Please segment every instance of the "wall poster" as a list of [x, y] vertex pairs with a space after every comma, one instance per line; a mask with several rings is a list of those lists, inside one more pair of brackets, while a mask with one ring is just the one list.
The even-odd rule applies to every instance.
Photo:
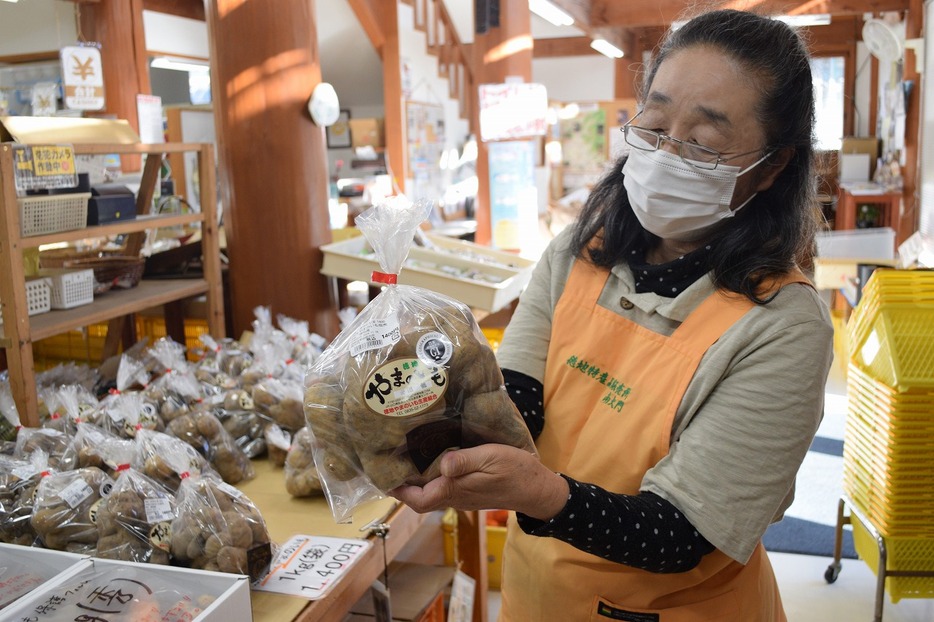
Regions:
[[409, 178], [406, 185], [407, 193], [412, 200], [427, 199], [437, 202], [442, 196], [444, 191], [440, 161], [446, 143], [445, 130], [445, 113], [442, 105], [410, 101], [406, 103], [406, 136]]

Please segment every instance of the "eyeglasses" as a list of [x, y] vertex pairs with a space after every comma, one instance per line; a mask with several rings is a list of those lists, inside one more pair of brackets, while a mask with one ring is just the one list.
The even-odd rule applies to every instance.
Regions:
[[720, 163], [727, 162], [736, 158], [763, 151], [758, 149], [723, 158], [721, 152], [705, 146], [680, 140], [667, 135], [631, 124], [635, 117], [621, 128], [624, 134], [627, 144], [639, 150], [650, 152], [658, 150], [664, 140], [678, 146], [679, 155], [684, 162], [695, 168], [703, 170], [715, 170]]

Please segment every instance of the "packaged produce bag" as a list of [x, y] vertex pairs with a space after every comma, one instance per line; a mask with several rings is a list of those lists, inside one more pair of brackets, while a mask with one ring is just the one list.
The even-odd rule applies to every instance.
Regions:
[[307, 497], [323, 494], [322, 485], [313, 458], [313, 450], [311, 433], [307, 425], [296, 433], [285, 459], [284, 470], [286, 490], [292, 497]]
[[171, 556], [176, 563], [200, 569], [248, 575], [255, 581], [267, 573], [274, 552], [265, 523], [258, 509], [249, 498], [237, 489], [213, 477], [191, 476], [183, 480], [177, 494], [177, 517], [172, 524]]
[[30, 454], [29, 460], [18, 460], [8, 456], [0, 455], [0, 542], [29, 546], [35, 543], [37, 535], [30, 522], [33, 511], [36, 490], [43, 474], [47, 474], [47, 457], [41, 450]]
[[171, 545], [171, 525], [176, 517], [175, 496], [161, 485], [137, 470], [130, 468], [129, 462], [124, 462], [118, 469], [118, 476], [109, 496], [104, 499], [97, 510], [96, 521], [99, 532], [96, 557], [141, 563], [168, 564]]
[[143, 429], [139, 431], [135, 440], [135, 452], [130, 464], [133, 468], [140, 471], [173, 493], [177, 492], [183, 478], [210, 474], [221, 478], [211, 467], [199, 451], [186, 442], [168, 434]]
[[426, 218], [431, 205], [409, 204], [403, 198], [367, 209], [356, 221], [376, 255], [382, 272], [374, 272], [371, 280], [387, 284], [383, 291], [342, 331], [308, 371], [305, 380], [304, 411], [313, 435], [314, 460], [334, 517], [339, 522], [348, 522], [356, 505], [380, 497], [401, 484], [423, 485], [438, 476], [440, 458], [446, 450], [490, 443], [506, 444], [536, 452], [529, 432], [503, 385], [503, 378], [494, 355], [467, 306], [451, 298], [419, 287], [395, 284], [419, 224]]
[[114, 482], [106, 473], [94, 466], [80, 469], [52, 474], [42, 478], [37, 488], [31, 524], [47, 548], [82, 554], [94, 554], [99, 536], [96, 520], [96, 514], [101, 500], [108, 495]]

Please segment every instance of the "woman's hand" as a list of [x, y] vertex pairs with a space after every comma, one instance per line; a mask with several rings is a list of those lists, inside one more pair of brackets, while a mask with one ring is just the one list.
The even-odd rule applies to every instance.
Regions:
[[401, 486], [389, 492], [392, 496], [421, 513], [452, 507], [459, 510], [500, 509], [514, 510], [540, 520], [548, 520], [560, 512], [566, 503], [569, 489], [565, 479], [546, 468], [537, 457], [525, 450], [501, 444], [488, 444], [449, 452], [443, 456], [440, 464], [441, 476], [422, 486]]

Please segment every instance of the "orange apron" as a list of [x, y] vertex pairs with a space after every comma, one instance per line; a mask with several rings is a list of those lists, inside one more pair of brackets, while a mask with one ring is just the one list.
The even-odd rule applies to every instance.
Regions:
[[[553, 470], [616, 493], [637, 494], [645, 472], [668, 453], [673, 421], [684, 393], [707, 349], [754, 305], [744, 297], [713, 293], [667, 338], [596, 304], [610, 272], [576, 260], [565, 289], [555, 309], [545, 375], [546, 427], [536, 443], [543, 463]], [[786, 621], [773, 573], [761, 542], [745, 566], [716, 550], [704, 557], [699, 565], [686, 573], [657, 574], [601, 559], [555, 538], [530, 536], [520, 530], [511, 516], [504, 558], [501, 621], [548, 621], [710, 622], [719, 620], [735, 622], [782, 622]], [[777, 283], [808, 282], [798, 271]]]

